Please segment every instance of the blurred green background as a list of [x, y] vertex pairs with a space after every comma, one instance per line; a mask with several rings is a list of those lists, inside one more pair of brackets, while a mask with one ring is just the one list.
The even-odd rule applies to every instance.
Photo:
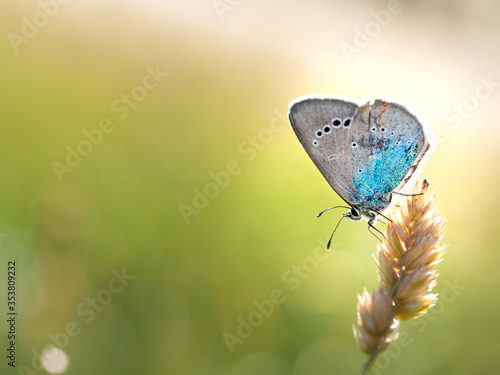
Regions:
[[[373, 374], [498, 374], [500, 257], [498, 242], [499, 180], [496, 163], [500, 158], [498, 108], [500, 85], [500, 2], [492, 0], [358, 1], [242, 1], [232, 0], [66, 1], [45, 0], [1, 3], [1, 91], [0, 312], [1, 374], [65, 373], [70, 374], [357, 374], [365, 358], [352, 337], [358, 292], [378, 287], [375, 262], [376, 239], [367, 232], [366, 223], [342, 223], [329, 253], [323, 248], [341, 212], [331, 212], [317, 220], [316, 212], [341, 202], [306, 155], [286, 119], [288, 101], [310, 93], [336, 93], [358, 98], [377, 93], [398, 97], [419, 110], [431, 122], [440, 143], [424, 169], [442, 204], [442, 213], [448, 220], [445, 242], [449, 245], [435, 290], [444, 298], [420, 320], [401, 323], [406, 340], [378, 362]], [[17, 260], [17, 369], [7, 366], [7, 260]], [[62, 350], [45, 352], [47, 362], [42, 366], [38, 357], [52, 346]]]

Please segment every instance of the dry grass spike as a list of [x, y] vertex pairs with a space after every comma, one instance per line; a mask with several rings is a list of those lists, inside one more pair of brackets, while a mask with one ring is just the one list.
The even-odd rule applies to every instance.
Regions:
[[436, 303], [437, 295], [430, 292], [436, 284], [436, 266], [442, 258], [447, 246], [440, 245], [446, 222], [438, 213], [439, 205], [435, 203], [435, 193], [429, 193], [429, 182], [425, 179], [417, 181], [411, 194], [419, 194], [401, 199], [398, 205], [394, 207], [390, 217], [392, 221], [387, 223], [384, 242], [378, 246], [377, 261], [380, 288], [370, 294], [366, 290], [358, 299], [357, 313], [358, 327], [353, 330], [359, 347], [370, 356], [362, 369], [363, 374], [367, 373], [379, 354], [386, 350], [390, 344], [396, 340], [400, 320], [408, 320], [418, 318]]

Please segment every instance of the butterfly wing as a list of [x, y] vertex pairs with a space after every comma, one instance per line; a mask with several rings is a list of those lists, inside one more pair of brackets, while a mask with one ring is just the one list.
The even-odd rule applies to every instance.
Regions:
[[343, 96], [316, 95], [298, 98], [290, 103], [288, 116], [291, 124], [300, 142], [317, 167], [334, 190], [350, 205], [355, 205], [360, 203], [356, 198], [352, 174], [348, 164], [349, 152], [347, 141], [353, 120], [359, 108], [359, 101]]
[[390, 203], [390, 192], [399, 192], [407, 183], [413, 175], [418, 176], [415, 172], [418, 167], [422, 167], [426, 158], [430, 155], [435, 147], [435, 139], [429, 124], [406, 105], [392, 98], [380, 97], [361, 106], [353, 123], [347, 140], [351, 147], [350, 157], [348, 161], [350, 172], [354, 178], [354, 185], [358, 199], [366, 202], [366, 206], [370, 206], [376, 209], [384, 209]]

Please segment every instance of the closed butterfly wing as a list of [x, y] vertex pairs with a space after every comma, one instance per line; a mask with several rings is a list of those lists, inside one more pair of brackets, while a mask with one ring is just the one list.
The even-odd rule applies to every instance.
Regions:
[[425, 160], [432, 152], [435, 146], [435, 139], [429, 124], [405, 105], [392, 98], [383, 97], [364, 104], [359, 110], [351, 127], [347, 140], [351, 149], [350, 157], [348, 161], [350, 172], [354, 178], [355, 194], [359, 200], [364, 201], [366, 207], [382, 210], [390, 203], [391, 192], [398, 192], [404, 187], [415, 172], [417, 168], [423, 166]]
[[342, 96], [316, 96], [301, 97], [291, 102], [289, 108], [289, 120], [300, 142], [317, 167], [334, 190], [351, 206], [359, 203], [354, 194], [356, 189], [353, 184], [353, 177], [348, 162], [350, 150], [348, 144], [348, 138], [352, 122], [359, 108], [358, 101]]

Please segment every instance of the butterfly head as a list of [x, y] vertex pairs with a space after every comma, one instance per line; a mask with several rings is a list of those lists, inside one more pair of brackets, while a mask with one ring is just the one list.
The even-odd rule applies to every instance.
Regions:
[[373, 223], [375, 222], [377, 215], [383, 215], [377, 210], [373, 208], [369, 207], [365, 205], [359, 205], [355, 206], [351, 206], [349, 211], [342, 215], [352, 221], [359, 221], [363, 218]]
[[361, 220], [362, 216], [362, 212], [360, 209], [353, 206], [353, 207], [349, 208], [351, 209], [346, 213], [342, 215], [352, 221], [357, 221]]
[[[372, 232], [371, 232], [371, 228], [377, 231], [383, 235], [374, 225], [376, 221], [376, 214], [379, 214], [385, 217], [384, 215], [377, 211], [364, 205], [359, 205], [350, 207], [344, 206], [336, 206], [328, 208], [324, 210], [317, 214], [317, 217], [319, 217], [325, 212], [332, 209], [337, 208], [347, 208], [350, 210], [346, 213], [343, 213], [341, 218], [337, 224], [329, 240], [327, 245], [327, 249], [329, 249], [333, 237], [341, 221], [346, 218], [352, 221], [359, 221], [363, 218], [368, 219], [369, 231], [373, 234], [380, 240], [381, 239]], [[386, 217], [389, 221], [391, 220]]]

